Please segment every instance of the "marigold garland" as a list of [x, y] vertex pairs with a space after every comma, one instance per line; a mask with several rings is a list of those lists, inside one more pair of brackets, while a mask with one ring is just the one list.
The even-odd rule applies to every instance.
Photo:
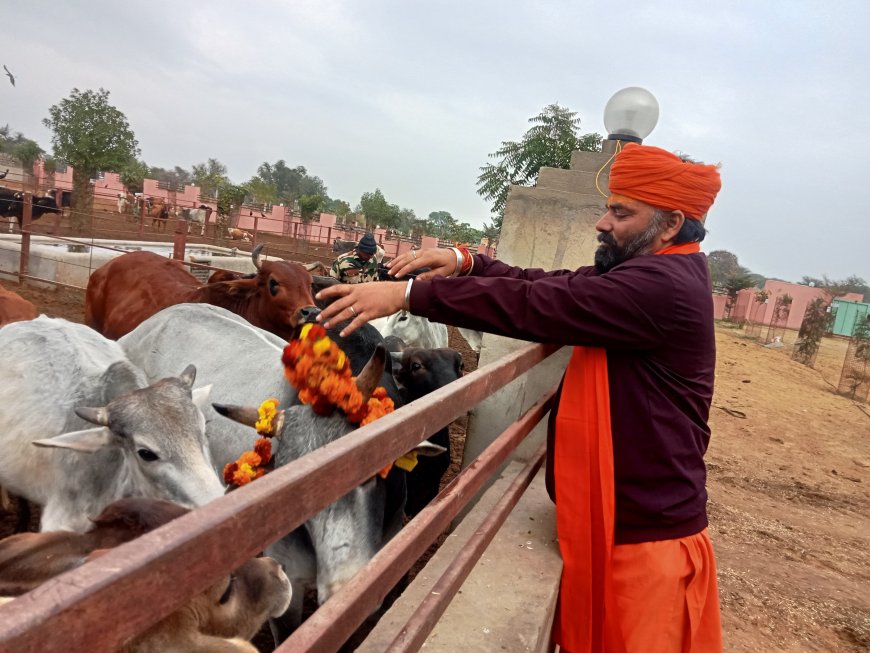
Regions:
[[272, 459], [271, 441], [274, 417], [277, 413], [278, 399], [266, 399], [258, 409], [259, 420], [255, 424], [258, 433], [265, 436], [257, 439], [253, 450], [245, 451], [236, 462], [228, 463], [224, 468], [223, 475], [225, 484], [240, 487], [266, 474], [266, 467]]
[[318, 324], [306, 324], [301, 328], [299, 338], [292, 341], [285, 347], [282, 358], [285, 369], [285, 377], [297, 389], [300, 402], [309, 405], [318, 415], [329, 415], [336, 407], [344, 411], [351, 423], [365, 425], [394, 410], [394, 405], [383, 387], [377, 387], [365, 403], [353, 377], [347, 356], [328, 336], [324, 328]]
[[279, 401], [274, 398], [263, 401], [258, 409], [258, 414], [259, 418], [255, 425], [257, 433], [266, 436], [271, 437], [273, 428], [273, 422], [274, 418], [277, 413], [277, 408]]
[[[300, 401], [311, 406], [313, 411], [320, 415], [330, 415], [337, 406], [346, 413], [348, 421], [354, 424], [365, 425], [394, 410], [394, 403], [383, 387], [377, 387], [366, 402], [356, 385], [347, 356], [328, 336], [322, 326], [315, 324], [306, 324], [301, 328], [299, 338], [293, 340], [285, 347], [282, 357], [286, 378], [297, 390]], [[263, 436], [256, 441], [254, 450], [244, 452], [237, 461], [227, 464], [224, 469], [224, 480], [227, 485], [242, 486], [264, 475], [272, 457], [270, 439], [273, 435], [274, 419], [277, 413], [278, 399], [271, 398], [264, 401], [258, 408], [258, 420], [255, 426], [258, 433]], [[379, 472], [383, 478], [390, 471], [392, 463]]]

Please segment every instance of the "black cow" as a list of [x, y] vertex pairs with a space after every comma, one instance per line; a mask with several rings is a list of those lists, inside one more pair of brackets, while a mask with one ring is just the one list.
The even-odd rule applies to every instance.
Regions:
[[[450, 348], [426, 349], [404, 346], [400, 339], [390, 336], [385, 339], [385, 344], [394, 361], [394, 374], [401, 388], [404, 403], [408, 403], [424, 396], [461, 377], [463, 370], [462, 356]], [[451, 463], [449, 428], [445, 427], [428, 438], [429, 442], [444, 447], [447, 451], [436, 456], [420, 457], [412, 473], [407, 475], [407, 496], [405, 512], [411, 518], [425, 507], [439, 492], [441, 479]]]
[[[19, 230], [23, 219], [24, 198], [24, 194], [8, 188], [0, 187], [0, 217], [12, 218], [18, 222]], [[31, 219], [34, 221], [40, 218], [43, 214], [51, 212], [58, 212], [59, 210], [54, 197], [33, 197]], [[9, 226], [9, 232], [13, 232], [13, 223], [10, 219]]]

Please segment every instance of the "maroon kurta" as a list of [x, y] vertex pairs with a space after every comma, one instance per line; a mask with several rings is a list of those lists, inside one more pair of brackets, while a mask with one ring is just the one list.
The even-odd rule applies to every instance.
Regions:
[[409, 303], [413, 313], [438, 321], [526, 340], [607, 348], [616, 489], [616, 544], [677, 538], [697, 533], [707, 526], [704, 454], [711, 436], [707, 423], [713, 390], [715, 351], [711, 286], [705, 255], [701, 254], [674, 256], [638, 256], [599, 276], [592, 267], [550, 272], [513, 267], [477, 254], [472, 276], [455, 279], [440, 278], [414, 282]]

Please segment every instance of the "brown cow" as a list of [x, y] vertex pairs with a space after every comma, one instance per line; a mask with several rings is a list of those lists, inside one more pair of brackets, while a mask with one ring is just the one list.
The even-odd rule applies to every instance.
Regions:
[[251, 242], [251, 236], [248, 232], [238, 228], [227, 228], [227, 234], [230, 240], [242, 240], [246, 242]]
[[166, 307], [182, 303], [209, 303], [234, 312], [255, 325], [288, 340], [292, 338], [294, 326], [312, 318], [317, 314], [311, 292], [312, 276], [301, 264], [279, 260], [260, 262], [259, 257], [262, 246], [257, 246], [251, 256], [258, 273], [252, 278], [242, 278], [203, 285], [178, 262], [150, 252], [143, 251], [127, 253], [115, 258], [99, 268], [91, 276], [87, 288], [85, 310], [85, 323], [108, 338], [117, 339], [135, 329], [139, 324]]
[[34, 304], [12, 291], [7, 290], [0, 286], [0, 327], [13, 322], [34, 319], [37, 315], [37, 311]]
[[[270, 558], [256, 558], [246, 562], [230, 576], [221, 577], [211, 587], [122, 647], [122, 653], [154, 653], [163, 651], [255, 653], [257, 649], [247, 641], [257, 633], [267, 618], [283, 614], [291, 599], [290, 583], [280, 566]], [[13, 535], [0, 542], [0, 604], [28, 592], [55, 577], [82, 565], [114, 547], [134, 539], [188, 512], [186, 508], [164, 501], [140, 498], [127, 498], [109, 505], [94, 521], [94, 528], [86, 533], [59, 531]]]
[[151, 227], [159, 231], [165, 231], [170, 212], [170, 208], [166, 201], [162, 199], [154, 201], [149, 198], [146, 203], [146, 215], [151, 216]]

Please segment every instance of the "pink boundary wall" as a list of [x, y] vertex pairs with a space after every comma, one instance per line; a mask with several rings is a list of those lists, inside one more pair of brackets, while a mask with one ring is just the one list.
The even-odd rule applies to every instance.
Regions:
[[[830, 294], [823, 289], [794, 283], [772, 280], [767, 280], [763, 289], [768, 291], [769, 297], [764, 306], [753, 315], [753, 307], [758, 289], [754, 288], [741, 290], [738, 294], [737, 300], [731, 312], [731, 320], [736, 321], [742, 321], [752, 318], [765, 325], [769, 325], [772, 315], [772, 311], [778, 297], [788, 294], [792, 297], [792, 303], [786, 328], [798, 330], [802, 324], [807, 307], [815, 299], [821, 297], [829, 304], [832, 300]], [[724, 319], [727, 296], [719, 293], [714, 293], [714, 319]], [[847, 301], [863, 301], [863, 296], [856, 293], [848, 293], [841, 298]]]
[[[335, 238], [357, 241], [365, 231], [361, 228], [354, 229], [338, 225], [335, 214], [321, 213], [318, 222], [303, 223], [300, 215], [292, 212], [283, 205], [273, 206], [268, 213], [257, 207], [242, 205], [233, 226], [251, 232], [256, 231], [303, 239], [324, 244], [333, 242]], [[145, 179], [143, 185], [143, 196], [163, 199], [168, 203], [180, 208], [193, 208], [202, 205], [208, 206], [215, 210], [208, 221], [213, 225], [216, 219], [216, 203], [212, 200], [201, 200], [201, 189], [194, 185], [185, 185], [182, 191], [173, 191], [159, 187], [158, 180]], [[127, 189], [121, 182], [118, 174], [108, 172], [94, 183], [94, 195], [105, 202], [117, 200], [119, 194], [127, 194]], [[376, 240], [385, 251], [385, 256], [393, 258], [412, 249], [412, 243], [406, 239], [387, 237], [387, 229], [374, 229], [374, 235]], [[60, 191], [72, 191], [73, 168], [69, 165], [64, 173], [55, 173], [52, 187]], [[39, 186], [45, 187], [49, 184], [42, 160], [34, 163], [34, 175]], [[477, 251], [495, 258], [497, 249], [483, 241], [477, 245]], [[421, 248], [439, 247], [438, 237], [422, 236]]]

